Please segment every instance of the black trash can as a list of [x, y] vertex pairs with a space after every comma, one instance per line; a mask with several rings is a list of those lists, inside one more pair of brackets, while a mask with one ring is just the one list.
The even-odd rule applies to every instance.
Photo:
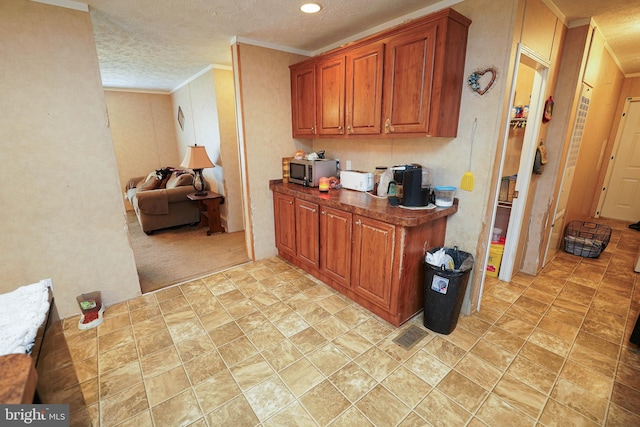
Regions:
[[[455, 248], [445, 248], [445, 254], [450, 256], [453, 261], [453, 269], [447, 269], [427, 263], [425, 255], [424, 270], [424, 318], [423, 323], [426, 328], [438, 333], [448, 335], [455, 329], [463, 302], [470, 272], [473, 268], [474, 260], [473, 256], [469, 253], [461, 251]], [[433, 254], [442, 249], [438, 247], [428, 251]]]

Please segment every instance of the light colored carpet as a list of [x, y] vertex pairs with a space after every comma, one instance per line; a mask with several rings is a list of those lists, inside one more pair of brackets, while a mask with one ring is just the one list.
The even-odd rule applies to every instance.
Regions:
[[130, 243], [133, 250], [141, 287], [142, 294], [229, 268], [250, 261], [246, 251], [244, 231], [229, 233], [218, 233], [207, 236], [206, 229], [188, 225], [155, 231], [152, 235], [146, 235], [142, 230], [133, 211], [127, 211]]

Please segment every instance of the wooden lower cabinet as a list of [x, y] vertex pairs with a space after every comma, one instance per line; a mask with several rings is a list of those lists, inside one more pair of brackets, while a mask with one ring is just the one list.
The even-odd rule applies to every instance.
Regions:
[[292, 256], [296, 256], [296, 240], [295, 217], [295, 209], [294, 204], [295, 198], [289, 195], [285, 195], [280, 193], [274, 193], [274, 218], [275, 224], [276, 246], [280, 253], [288, 254]]
[[[274, 192], [276, 244], [280, 256], [306, 271], [395, 326], [401, 325], [423, 309], [424, 253], [435, 246], [443, 246], [446, 229], [446, 216], [419, 225], [408, 227], [377, 220], [366, 216], [345, 211]], [[295, 235], [292, 251], [292, 238], [290, 234], [293, 228]]]
[[389, 309], [391, 301], [392, 271], [394, 258], [395, 236], [395, 226], [391, 224], [364, 217], [357, 214], [354, 219], [354, 230], [351, 285], [352, 290], [362, 297], [384, 309]]
[[326, 207], [322, 207], [320, 219], [320, 247], [321, 252], [320, 263], [320, 271], [345, 287], [350, 287], [352, 243], [352, 214], [344, 211]]
[[296, 257], [307, 264], [316, 268], [319, 266], [319, 213], [317, 204], [299, 200], [296, 199], [295, 204]]

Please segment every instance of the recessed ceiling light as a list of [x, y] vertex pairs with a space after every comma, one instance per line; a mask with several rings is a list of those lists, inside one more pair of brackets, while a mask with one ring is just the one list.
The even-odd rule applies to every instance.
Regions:
[[320, 11], [322, 7], [319, 4], [315, 3], [305, 3], [307, 4], [303, 4], [300, 8], [300, 10], [306, 13], [316, 13]]

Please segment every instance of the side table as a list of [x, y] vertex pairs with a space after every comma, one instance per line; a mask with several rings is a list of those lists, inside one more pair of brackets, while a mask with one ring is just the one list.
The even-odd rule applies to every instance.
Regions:
[[221, 224], [220, 215], [220, 205], [224, 203], [224, 196], [209, 190], [205, 196], [196, 196], [195, 192], [187, 195], [190, 200], [197, 201], [199, 205], [200, 215], [200, 221], [199, 225], [200, 227], [208, 225], [209, 229], [207, 233], [208, 236], [214, 233], [220, 232], [224, 233], [225, 231]]

